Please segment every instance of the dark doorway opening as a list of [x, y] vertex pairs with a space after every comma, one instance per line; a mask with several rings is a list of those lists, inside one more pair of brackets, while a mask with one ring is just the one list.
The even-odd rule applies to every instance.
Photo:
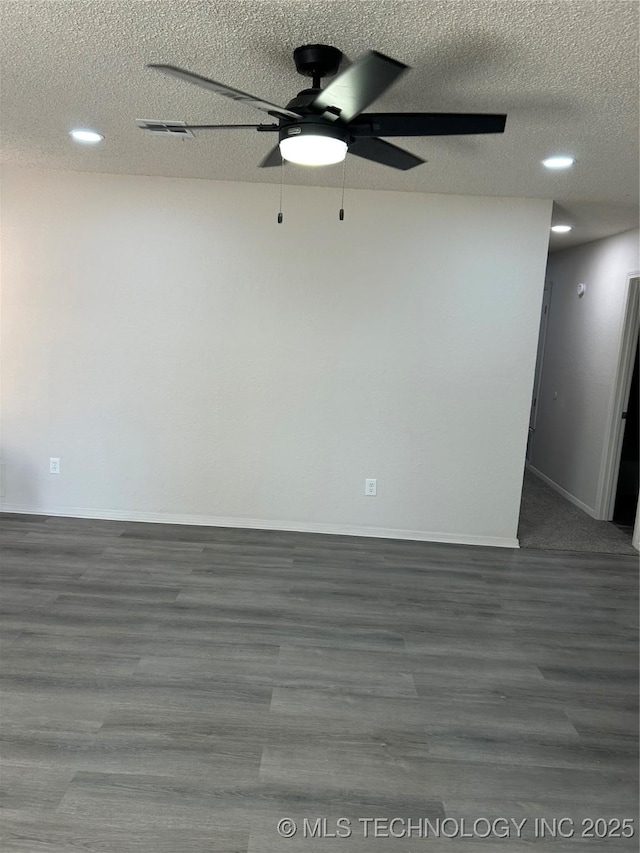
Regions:
[[628, 402], [626, 410], [624, 433], [614, 507], [613, 522], [620, 527], [633, 529], [635, 519], [639, 492], [640, 446], [640, 382], [639, 371], [640, 337], [636, 349], [635, 359]]

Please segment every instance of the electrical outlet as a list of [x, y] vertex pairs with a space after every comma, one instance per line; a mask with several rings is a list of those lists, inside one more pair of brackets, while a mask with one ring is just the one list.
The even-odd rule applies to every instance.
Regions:
[[377, 479], [365, 479], [365, 496], [377, 496]]
[[60, 474], [60, 458], [56, 457], [50, 457], [50, 470], [49, 468], [51, 474]]

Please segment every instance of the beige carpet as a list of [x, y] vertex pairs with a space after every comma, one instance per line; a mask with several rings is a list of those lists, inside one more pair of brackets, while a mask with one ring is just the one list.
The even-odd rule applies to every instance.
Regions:
[[631, 543], [631, 536], [609, 522], [595, 520], [564, 498], [531, 472], [525, 471], [518, 535], [522, 548], [638, 555]]

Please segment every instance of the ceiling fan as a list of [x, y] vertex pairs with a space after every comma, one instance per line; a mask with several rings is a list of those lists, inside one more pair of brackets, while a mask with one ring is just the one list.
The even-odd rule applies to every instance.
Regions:
[[327, 165], [342, 162], [347, 153], [397, 169], [407, 170], [426, 162], [421, 158], [379, 137], [420, 137], [449, 135], [503, 133], [507, 115], [450, 113], [368, 113], [362, 112], [390, 87], [409, 67], [376, 51], [370, 51], [345, 69], [322, 90], [321, 79], [338, 74], [343, 55], [336, 47], [316, 44], [298, 47], [293, 54], [297, 72], [312, 79], [312, 87], [302, 90], [285, 108], [175, 66], [149, 63], [148, 67], [256, 108], [278, 120], [276, 124], [200, 125], [139, 119], [138, 124], [144, 130], [187, 135], [196, 130], [248, 129], [277, 133], [279, 142], [260, 163], [261, 167], [281, 166], [282, 160], [309, 166]]

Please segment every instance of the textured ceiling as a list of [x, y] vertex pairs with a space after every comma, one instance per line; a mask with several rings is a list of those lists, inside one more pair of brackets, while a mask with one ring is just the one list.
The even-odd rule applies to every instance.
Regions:
[[[258, 123], [271, 120], [262, 113], [143, 67], [150, 62], [178, 65], [283, 105], [308, 83], [295, 72], [291, 54], [297, 45], [318, 42], [336, 45], [352, 60], [372, 48], [405, 62], [413, 69], [369, 109], [378, 111], [508, 112], [507, 130], [503, 136], [393, 140], [429, 161], [412, 171], [400, 172], [355, 158], [347, 158], [346, 187], [408, 191], [553, 198], [555, 220], [573, 223], [571, 235], [552, 237], [552, 249], [577, 244], [638, 226], [638, 2], [592, 0], [496, 0], [248, 0], [0, 0], [0, 150], [3, 161], [27, 167], [278, 183], [280, 170], [255, 168], [275, 140], [272, 136], [248, 131], [203, 132], [188, 140], [152, 137], [136, 128], [136, 118], [184, 120], [195, 123]], [[312, 169], [287, 165], [285, 183], [340, 186], [342, 166]], [[77, 126], [96, 128], [107, 137], [100, 147], [82, 147], [70, 141], [66, 131]], [[569, 172], [549, 173], [539, 162], [552, 153], [569, 153], [577, 159]]]

